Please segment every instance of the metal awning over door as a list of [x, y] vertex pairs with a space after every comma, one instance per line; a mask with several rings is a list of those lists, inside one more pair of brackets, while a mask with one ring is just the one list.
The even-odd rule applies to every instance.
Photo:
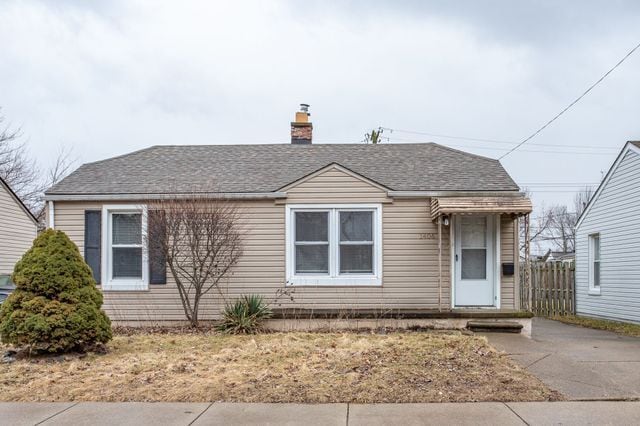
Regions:
[[435, 220], [442, 215], [444, 216], [454, 214], [503, 214], [524, 215], [532, 212], [532, 204], [530, 199], [526, 197], [435, 197], [431, 199], [431, 209], [432, 219]]

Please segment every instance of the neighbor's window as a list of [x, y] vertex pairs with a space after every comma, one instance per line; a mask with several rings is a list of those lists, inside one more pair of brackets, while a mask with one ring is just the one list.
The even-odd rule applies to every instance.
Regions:
[[380, 285], [379, 275], [380, 251], [379, 206], [371, 207], [322, 207], [315, 208], [289, 208], [289, 218], [290, 224], [287, 230], [289, 245], [288, 256], [288, 275], [290, 284], [318, 285], [322, 284], [343, 285]]
[[104, 251], [106, 268], [104, 272], [106, 276], [103, 281], [105, 290], [143, 290], [148, 288], [147, 263], [144, 247], [144, 239], [146, 224], [146, 209], [133, 209], [127, 206], [116, 207], [105, 206], [103, 210], [103, 223], [107, 225], [104, 233], [107, 237], [104, 242], [106, 246]]
[[600, 234], [590, 234], [589, 237], [589, 282], [589, 286], [591, 291], [600, 292], [600, 278], [601, 274], [600, 267]]

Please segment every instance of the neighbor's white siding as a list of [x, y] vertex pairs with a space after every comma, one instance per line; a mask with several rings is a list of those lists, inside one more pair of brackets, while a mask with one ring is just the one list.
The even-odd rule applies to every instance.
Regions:
[[[580, 315], [635, 322], [640, 323], [640, 155], [632, 149], [626, 153], [585, 215], [576, 232], [576, 313]], [[589, 295], [589, 251], [588, 236], [595, 233], [600, 233], [601, 275], [600, 295]]]
[[15, 264], [31, 246], [37, 232], [36, 224], [20, 204], [7, 189], [1, 181], [0, 184], [0, 274], [11, 274]]

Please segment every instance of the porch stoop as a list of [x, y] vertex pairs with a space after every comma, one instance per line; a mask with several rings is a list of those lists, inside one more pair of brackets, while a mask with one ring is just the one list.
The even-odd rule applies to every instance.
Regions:
[[488, 332], [511, 333], [521, 333], [523, 328], [523, 324], [513, 321], [504, 321], [497, 320], [493, 321], [471, 321], [467, 322], [467, 329], [474, 332]]

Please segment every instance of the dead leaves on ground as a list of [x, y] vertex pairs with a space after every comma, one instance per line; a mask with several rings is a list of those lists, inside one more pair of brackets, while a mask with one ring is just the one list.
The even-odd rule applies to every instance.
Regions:
[[0, 399], [17, 401], [193, 401], [274, 402], [358, 402], [523, 401], [556, 399], [557, 395], [535, 378], [489, 346], [484, 338], [456, 333], [398, 332], [381, 335], [357, 333], [279, 333], [250, 336], [235, 336], [215, 334], [131, 333], [116, 336], [107, 355], [95, 355], [60, 363], [34, 363], [26, 360], [0, 366]]

